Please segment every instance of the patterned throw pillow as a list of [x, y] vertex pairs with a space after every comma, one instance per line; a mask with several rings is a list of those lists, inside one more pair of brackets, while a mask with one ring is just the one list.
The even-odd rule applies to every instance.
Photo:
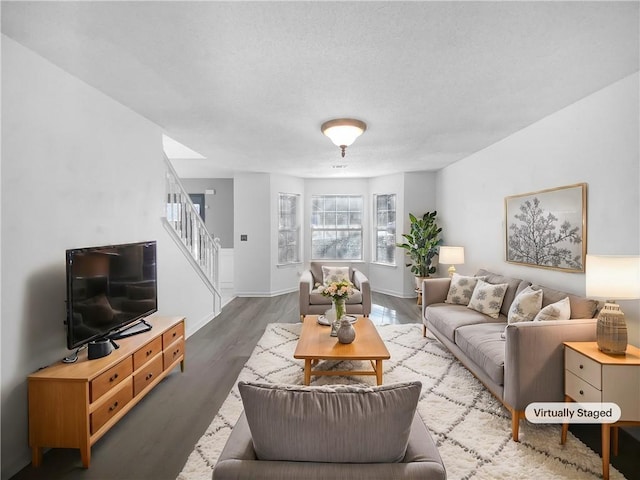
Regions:
[[498, 318], [504, 296], [507, 290], [508, 284], [490, 284], [480, 279], [479, 279], [474, 290], [470, 301], [467, 307], [494, 318]]
[[350, 281], [349, 274], [349, 267], [322, 266], [323, 280], [323, 284], [327, 285], [328, 284], [334, 282], [340, 282], [344, 280]]
[[550, 304], [545, 307], [535, 316], [534, 321], [566, 320], [570, 319], [571, 315], [570, 301], [569, 297], [565, 297], [565, 298], [557, 302]]
[[517, 296], [510, 307], [508, 314], [508, 324], [526, 321], [532, 321], [540, 311], [542, 307], [543, 294], [543, 290], [534, 290], [530, 285], [519, 294]]
[[468, 305], [476, 285], [479, 279], [483, 280], [487, 277], [462, 276], [454, 273], [450, 283], [449, 289], [445, 303], [464, 305]]

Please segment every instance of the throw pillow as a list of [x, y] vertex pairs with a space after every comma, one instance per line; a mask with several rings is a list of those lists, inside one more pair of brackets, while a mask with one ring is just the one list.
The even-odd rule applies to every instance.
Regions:
[[376, 386], [336, 385], [316, 387], [254, 383], [240, 381], [238, 385], [257, 458], [261, 460], [349, 463], [380, 463], [401, 462], [405, 455], [410, 431], [421, 389], [421, 383], [417, 381]]
[[534, 321], [566, 320], [570, 319], [571, 315], [570, 301], [569, 297], [565, 297], [565, 298], [559, 301], [549, 305], [545, 307], [535, 316]]
[[471, 298], [467, 307], [494, 318], [498, 318], [503, 299], [509, 284], [501, 284], [493, 285], [479, 279], [474, 290]]
[[540, 311], [542, 307], [543, 294], [542, 290], [534, 290], [530, 285], [517, 295], [509, 309], [508, 316], [508, 324], [526, 321], [532, 321]]
[[323, 280], [323, 284], [327, 285], [328, 284], [333, 282], [350, 281], [349, 274], [349, 267], [322, 266]]
[[449, 289], [445, 303], [464, 305], [468, 305], [478, 280], [480, 279], [484, 280], [485, 277], [464, 276], [454, 273], [450, 283]]

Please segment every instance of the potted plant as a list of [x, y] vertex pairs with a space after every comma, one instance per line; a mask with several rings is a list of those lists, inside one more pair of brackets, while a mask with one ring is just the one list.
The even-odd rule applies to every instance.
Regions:
[[409, 212], [410, 224], [410, 233], [401, 235], [407, 240], [403, 243], [396, 244], [399, 247], [405, 249], [405, 254], [411, 259], [411, 263], [407, 263], [406, 265], [416, 277], [416, 289], [420, 288], [423, 280], [428, 277], [436, 271], [436, 267], [431, 265], [433, 257], [438, 253], [437, 247], [441, 242], [440, 234], [442, 230], [436, 223], [437, 211], [425, 213], [422, 218], [418, 218]]

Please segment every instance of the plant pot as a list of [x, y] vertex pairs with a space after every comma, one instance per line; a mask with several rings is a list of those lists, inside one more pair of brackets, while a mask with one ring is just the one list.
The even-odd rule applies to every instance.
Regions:
[[421, 290], [422, 288], [422, 284], [425, 279], [429, 277], [419, 277], [417, 276], [413, 278], [415, 278], [416, 286], [416, 290]]

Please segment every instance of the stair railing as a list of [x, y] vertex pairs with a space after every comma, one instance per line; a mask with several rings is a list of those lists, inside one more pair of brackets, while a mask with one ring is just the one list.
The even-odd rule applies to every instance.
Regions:
[[175, 238], [192, 265], [214, 295], [214, 314], [216, 315], [220, 312], [222, 301], [219, 281], [220, 251], [221, 245], [218, 238], [213, 238], [208, 231], [202, 218], [183, 186], [175, 170], [165, 154], [167, 199], [166, 208], [165, 225], [170, 227], [169, 231], [173, 233]]

